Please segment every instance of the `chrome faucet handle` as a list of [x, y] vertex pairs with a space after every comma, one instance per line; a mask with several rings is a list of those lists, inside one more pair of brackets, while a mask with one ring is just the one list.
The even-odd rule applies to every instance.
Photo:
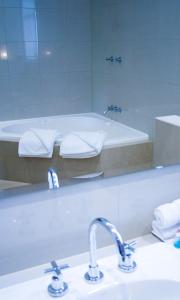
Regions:
[[114, 57], [112, 56], [108, 57], [107, 57], [104, 59], [108, 62], [109, 62], [113, 63], [114, 61]]
[[127, 244], [127, 247], [131, 249], [133, 253], [134, 251], [135, 253], [137, 245], [137, 241], [135, 240], [132, 241], [128, 243], [125, 243], [125, 247]]
[[119, 266], [120, 270], [123, 272], [129, 273], [135, 271], [137, 267], [137, 265], [135, 261], [133, 259], [133, 255], [135, 251], [135, 246], [136, 248], [137, 243], [136, 241], [132, 241], [132, 242], [124, 244], [125, 255], [124, 260], [121, 260]]
[[45, 269], [44, 273], [45, 272], [46, 273], [50, 273], [54, 272], [57, 274], [55, 275], [59, 275], [61, 274], [61, 270], [62, 270], [66, 269], [70, 267], [68, 264], [58, 265], [56, 265], [58, 264], [54, 261], [51, 262], [52, 267], [51, 268]]
[[115, 60], [116, 62], [121, 63], [122, 61], [122, 57], [120, 56], [118, 57], [116, 57]]
[[54, 273], [56, 274], [52, 276], [52, 280], [50, 285], [48, 287], [48, 292], [50, 296], [55, 297], [61, 297], [65, 295], [68, 291], [68, 285], [65, 281], [64, 283], [62, 273], [61, 271], [70, 267], [68, 264], [65, 264], [58, 266], [56, 262], [54, 261], [52, 261], [51, 264], [52, 267], [45, 270], [44, 272], [47, 273]]

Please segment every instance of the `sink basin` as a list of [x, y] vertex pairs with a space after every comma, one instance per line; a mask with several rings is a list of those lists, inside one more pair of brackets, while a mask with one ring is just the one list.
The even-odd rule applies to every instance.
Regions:
[[[104, 273], [104, 279], [98, 284], [88, 284], [84, 279], [84, 274], [87, 270], [87, 264], [79, 264], [63, 272], [64, 280], [69, 286], [69, 292], [61, 299], [68, 300], [180, 300], [180, 251], [176, 249], [173, 245], [166, 243], [157, 243], [137, 249], [135, 256], [138, 266], [136, 271], [130, 274], [121, 272], [117, 266], [117, 255], [107, 256], [101, 260], [98, 261], [101, 269]], [[12, 274], [3, 280], [0, 277], [0, 300], [50, 300], [53, 298], [48, 295], [47, 288], [51, 281], [51, 274], [42, 275], [42, 277], [37, 277], [26, 279], [27, 271]], [[39, 266], [39, 272], [42, 273], [45, 267]], [[37, 267], [33, 272], [37, 273]], [[19, 282], [13, 282], [13, 277], [15, 281], [19, 280]], [[2, 287], [4, 282], [5, 287]]]
[[180, 298], [180, 283], [175, 281], [167, 280], [145, 280], [143, 281], [139, 281], [121, 284], [119, 284], [113, 287], [105, 289], [102, 291], [96, 292], [90, 295], [85, 299], [87, 300], [111, 300], [109, 299], [118, 300], [179, 300]]

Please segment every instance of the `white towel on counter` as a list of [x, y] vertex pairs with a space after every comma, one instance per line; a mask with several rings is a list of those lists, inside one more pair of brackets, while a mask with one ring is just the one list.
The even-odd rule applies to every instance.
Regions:
[[56, 130], [49, 130], [34, 128], [33, 128], [23, 134], [19, 142], [18, 153], [20, 157], [33, 157], [50, 158], [52, 157], [55, 140], [58, 138], [59, 134]]
[[103, 146], [106, 135], [107, 134], [103, 131], [87, 132], [83, 131], [81, 132], [73, 132], [64, 137], [61, 143], [60, 148], [60, 155], [65, 158], [72, 158], [79, 159], [88, 158], [96, 156], [100, 154]]
[[180, 223], [175, 225], [168, 228], [163, 229], [158, 227], [156, 222], [155, 219], [152, 223], [152, 233], [160, 239], [160, 240], [165, 241], [169, 239], [170, 239], [174, 238], [178, 230], [179, 228], [180, 230]]
[[157, 226], [161, 229], [168, 228], [173, 226], [180, 222], [180, 199], [176, 200], [171, 203], [168, 203], [160, 206], [155, 209], [154, 214]]

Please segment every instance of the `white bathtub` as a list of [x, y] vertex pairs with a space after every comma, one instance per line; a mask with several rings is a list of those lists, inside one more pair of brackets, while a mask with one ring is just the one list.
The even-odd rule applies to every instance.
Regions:
[[104, 130], [107, 134], [107, 136], [104, 144], [104, 148], [109, 148], [124, 145], [134, 144], [141, 143], [149, 141], [149, 137], [147, 134], [127, 126], [115, 121], [111, 120], [100, 115], [95, 113], [88, 113], [84, 114], [63, 115], [46, 117], [27, 119], [23, 119], [10, 121], [6, 121], [0, 122], [0, 140], [7, 141], [16, 141], [18, 142], [23, 133], [31, 128], [56, 129], [63, 135], [57, 142], [59, 145], [63, 137], [63, 136], [73, 131], [91, 131]]

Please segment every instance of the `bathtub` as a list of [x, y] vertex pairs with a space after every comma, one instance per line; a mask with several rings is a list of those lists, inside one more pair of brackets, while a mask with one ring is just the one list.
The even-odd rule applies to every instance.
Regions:
[[145, 133], [112, 120], [95, 113], [87, 113], [83, 114], [63, 115], [56, 116], [44, 117], [28, 119], [24, 119], [8, 121], [4, 121], [0, 122], [0, 140], [3, 141], [18, 142], [23, 134], [24, 133], [31, 128], [55, 129], [59, 131], [61, 134], [60, 140], [56, 141], [56, 144], [60, 144], [63, 137], [67, 134], [73, 131], [93, 131], [102, 130], [107, 133], [106, 139], [104, 144], [104, 148], [109, 148], [118, 147], [122, 145], [129, 145], [133, 144], [142, 143], [149, 141], [149, 136]]

